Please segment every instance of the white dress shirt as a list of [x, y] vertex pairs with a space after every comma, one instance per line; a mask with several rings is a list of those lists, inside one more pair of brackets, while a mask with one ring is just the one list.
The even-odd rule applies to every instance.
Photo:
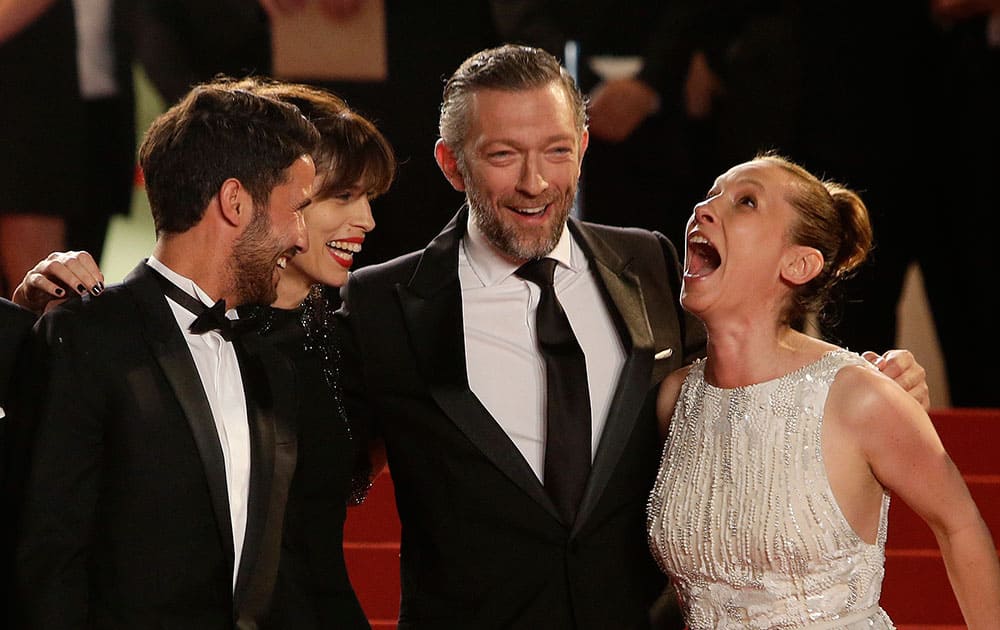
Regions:
[[[238, 574], [247, 521], [251, 459], [248, 414], [240, 368], [232, 342], [225, 340], [217, 330], [199, 334], [191, 333], [188, 329], [196, 316], [184, 307], [167, 298], [167, 302], [191, 352], [210, 406], [224, 458], [234, 547], [233, 588]], [[181, 289], [208, 306], [215, 302], [194, 281], [176, 273], [150, 255], [147, 264]], [[231, 319], [236, 319], [235, 310], [229, 310], [226, 315]]]
[[[544, 359], [538, 351], [535, 330], [535, 315], [541, 291], [537, 285], [513, 275], [518, 267], [500, 256], [470, 218], [467, 233], [459, 250], [458, 270], [462, 294], [464, 334], [468, 376], [471, 390], [508, 435], [540, 480], [544, 483], [546, 385]], [[592, 457], [597, 448], [625, 358], [624, 349], [588, 262], [569, 230], [565, 229], [556, 247], [548, 256], [558, 261], [554, 277], [555, 291], [585, 355], [592, 417]]]

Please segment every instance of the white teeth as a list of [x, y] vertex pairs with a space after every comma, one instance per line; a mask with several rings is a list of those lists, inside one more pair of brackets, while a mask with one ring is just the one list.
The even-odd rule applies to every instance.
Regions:
[[693, 234], [689, 236], [689, 243], [697, 243], [710, 244], [710, 242], [704, 237], [699, 234]]
[[285, 269], [287, 265], [288, 261], [288, 259], [286, 256], [282, 256], [278, 258], [277, 262], [277, 266], [281, 269]]
[[524, 209], [512, 208], [516, 211], [522, 214], [537, 214], [543, 212], [546, 206], [543, 205], [539, 207], [533, 208], [522, 208]]
[[329, 241], [325, 245], [330, 248], [342, 250], [352, 253], [359, 253], [362, 249], [362, 244], [344, 241]]

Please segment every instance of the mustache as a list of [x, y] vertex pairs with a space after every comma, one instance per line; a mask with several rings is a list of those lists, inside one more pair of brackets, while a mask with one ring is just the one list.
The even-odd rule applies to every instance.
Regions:
[[500, 199], [500, 204], [504, 206], [517, 207], [523, 208], [526, 207], [535, 207], [547, 205], [555, 203], [566, 197], [558, 191], [555, 191], [534, 197], [527, 197], [519, 195], [515, 195], [504, 197]]

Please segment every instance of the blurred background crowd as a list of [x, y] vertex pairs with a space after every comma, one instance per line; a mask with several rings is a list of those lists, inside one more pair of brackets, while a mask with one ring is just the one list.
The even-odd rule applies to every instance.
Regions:
[[273, 74], [272, 25], [318, 2], [325, 19], [346, 24], [374, 1], [384, 13], [387, 71], [384, 80], [317, 81], [376, 122], [396, 148], [400, 163], [394, 188], [375, 202], [378, 227], [357, 264], [373, 264], [424, 246], [463, 202], [438, 171], [432, 155], [443, 79], [472, 52], [505, 41], [545, 47], [573, 69], [589, 98], [591, 142], [584, 164], [578, 211], [585, 220], [660, 230], [681, 245], [685, 221], [718, 172], [770, 149], [861, 192], [874, 218], [876, 245], [871, 260], [847, 286], [836, 313], [824, 326], [825, 335], [855, 350], [883, 350], [897, 345], [897, 311], [906, 278], [919, 268], [948, 384], [931, 389], [935, 405], [1000, 407], [995, 285], [1000, 265], [994, 252], [1000, 208], [1000, 0], [916, 0], [888, 3], [859, 0], [440, 0], [430, 3], [407, 0], [0, 0], [0, 289], [7, 296], [27, 270], [51, 251], [82, 248], [107, 261], [105, 243], [112, 216], [130, 214], [136, 182], [134, 146], [150, 114], [136, 116], [136, 103], [158, 94], [155, 107], [172, 104], [193, 84], [223, 73], [235, 76]]

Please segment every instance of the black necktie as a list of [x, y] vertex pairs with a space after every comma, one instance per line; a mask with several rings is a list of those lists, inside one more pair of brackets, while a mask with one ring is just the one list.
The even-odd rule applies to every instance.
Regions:
[[585, 357], [562, 307], [557, 299], [553, 285], [553, 276], [557, 262], [550, 258], [544, 258], [526, 263], [515, 272], [518, 276], [539, 286], [541, 294], [536, 313], [536, 330], [538, 346], [546, 365], [546, 438], [544, 470], [544, 485], [567, 525], [573, 523], [591, 469], [591, 415]]
[[181, 289], [151, 267], [154, 275], [160, 284], [166, 296], [196, 316], [195, 319], [189, 327], [189, 331], [195, 334], [203, 334], [210, 331], [215, 330], [227, 341], [231, 341], [252, 328], [252, 322], [245, 320], [230, 320], [224, 316], [227, 310], [225, 300], [221, 299], [210, 307]]

